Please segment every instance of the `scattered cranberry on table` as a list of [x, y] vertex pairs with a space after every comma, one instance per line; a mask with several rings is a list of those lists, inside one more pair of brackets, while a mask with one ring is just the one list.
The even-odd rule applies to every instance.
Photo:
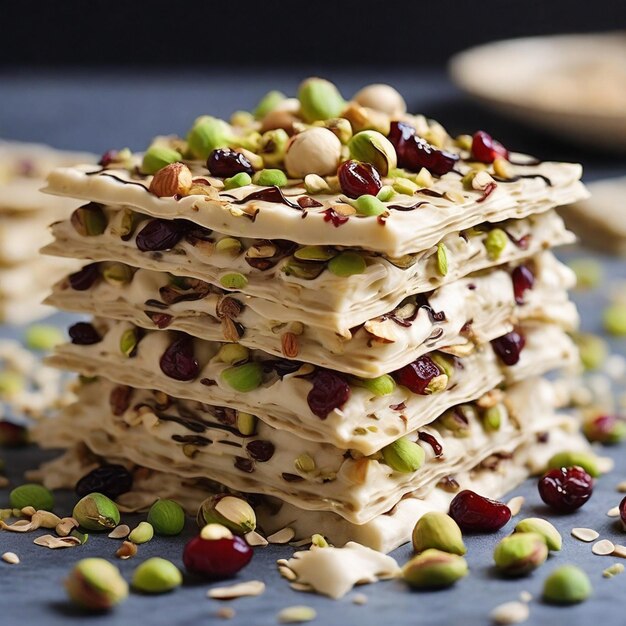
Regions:
[[463, 490], [455, 496], [450, 505], [449, 514], [457, 523], [462, 531], [483, 533], [495, 532], [503, 527], [511, 519], [511, 512], [508, 506], [504, 503], [486, 498], [470, 490]]
[[626, 497], [624, 497], [620, 503], [619, 508], [620, 518], [624, 528], [625, 531], [626, 529]]
[[486, 132], [479, 130], [473, 136], [471, 151], [473, 158], [484, 163], [492, 163], [497, 157], [509, 160], [509, 151], [499, 142], [494, 139]]
[[572, 466], [553, 469], [545, 473], [539, 481], [538, 488], [540, 496], [545, 503], [556, 511], [564, 513], [572, 512], [585, 504], [592, 495], [594, 482], [591, 476], [579, 466]]
[[341, 164], [337, 171], [338, 179], [343, 193], [349, 197], [355, 199], [363, 195], [369, 195], [376, 196], [382, 187], [382, 181], [379, 173], [371, 164], [361, 162], [354, 160], [348, 160]]

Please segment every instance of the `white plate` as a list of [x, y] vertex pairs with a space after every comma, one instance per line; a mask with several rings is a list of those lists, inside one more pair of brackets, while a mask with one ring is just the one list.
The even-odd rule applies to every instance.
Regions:
[[518, 39], [492, 43], [468, 50], [453, 57], [449, 66], [452, 78], [463, 90], [504, 114], [570, 139], [605, 148], [626, 150], [626, 32], [601, 34], [569, 35]]

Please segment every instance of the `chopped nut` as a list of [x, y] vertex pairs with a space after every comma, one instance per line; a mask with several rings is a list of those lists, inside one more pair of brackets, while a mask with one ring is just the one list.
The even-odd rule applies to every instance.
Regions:
[[602, 573], [604, 578], [611, 578], [623, 572], [625, 567], [622, 563], [616, 563], [605, 569]]
[[281, 623], [301, 623], [314, 620], [317, 615], [316, 611], [312, 608], [307, 606], [293, 606], [281, 610], [278, 615], [278, 621]]
[[124, 524], [120, 524], [108, 534], [108, 537], [114, 539], [121, 539], [126, 538], [130, 533], [130, 527]]
[[619, 517], [620, 515], [619, 506], [616, 506], [608, 510], [607, 512], [607, 516], [612, 517]]
[[83, 542], [77, 537], [72, 536], [62, 537], [56, 537], [52, 535], [44, 535], [37, 538], [32, 542], [35, 544], [52, 549], [67, 548], [74, 547], [82, 544]]
[[5, 552], [2, 556], [2, 560], [9, 564], [17, 564], [21, 563], [19, 558], [15, 553], [11, 552]]
[[528, 604], [524, 602], [512, 601], [503, 604], [497, 607], [491, 612], [490, 616], [493, 622], [500, 625], [518, 624], [527, 620], [529, 616], [529, 609]]
[[132, 557], [136, 555], [138, 550], [137, 545], [129, 541], [124, 541], [120, 547], [116, 552], [116, 556], [121, 559], [125, 560]]
[[617, 544], [619, 545], [615, 545], [614, 550], [612, 554], [615, 556], [621, 557], [622, 558], [626, 558], [626, 546], [621, 545]]
[[183, 163], [177, 162], [164, 167], [155, 174], [149, 188], [150, 192], [159, 197], [171, 197], [177, 195], [187, 195], [192, 185], [192, 174], [188, 167]]
[[358, 605], [363, 605], [367, 604], [368, 598], [365, 594], [358, 593], [353, 596], [352, 599], [353, 604]]
[[510, 510], [513, 517], [519, 514], [524, 503], [526, 499], [522, 496], [513, 497], [507, 504], [507, 505]]
[[249, 545], [253, 547], [264, 547], [268, 545], [268, 541], [261, 535], [257, 531], [252, 531], [243, 536]]
[[295, 536], [295, 532], [293, 528], [287, 527], [278, 531], [267, 537], [268, 543], [275, 544], [285, 544], [292, 540]]
[[226, 600], [235, 599], [240, 597], [253, 596], [260, 596], [265, 590], [265, 584], [261, 581], [254, 580], [236, 584], [229, 586], [210, 589], [207, 593], [208, 598]]
[[236, 614], [235, 610], [231, 607], [222, 607], [216, 611], [216, 616], [222, 619], [230, 619], [234, 618]]
[[584, 542], [590, 542], [595, 541], [599, 537], [599, 533], [593, 529], [587, 528], [573, 528], [571, 532], [572, 536]]
[[618, 492], [622, 493], [626, 493], [626, 481], [623, 481], [619, 483], [616, 488]]
[[611, 541], [607, 540], [601, 540], [593, 545], [592, 550], [593, 554], [601, 556], [605, 556], [610, 555], [615, 551], [615, 545]]

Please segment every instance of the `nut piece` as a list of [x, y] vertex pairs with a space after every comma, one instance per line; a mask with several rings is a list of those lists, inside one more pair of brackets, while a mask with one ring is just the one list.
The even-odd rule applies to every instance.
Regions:
[[137, 545], [129, 541], [123, 541], [122, 545], [118, 549], [116, 552], [116, 556], [121, 559], [126, 560], [136, 555], [138, 550]]
[[556, 568], [544, 582], [543, 597], [546, 601], [559, 604], [572, 604], [581, 602], [587, 599], [592, 593], [592, 587], [590, 581], [585, 572], [573, 565], [567, 565]]
[[208, 498], [201, 504], [197, 516], [197, 523], [202, 528], [209, 524], [221, 524], [236, 534], [243, 535], [256, 529], [256, 516], [254, 511], [250, 505], [243, 499], [232, 496], [215, 495]]
[[589, 543], [595, 541], [599, 537], [599, 533], [593, 529], [577, 527], [571, 530], [571, 535], [577, 539], [581, 541]]
[[549, 550], [553, 551], [557, 551], [561, 550], [562, 544], [562, 537], [556, 528], [549, 521], [539, 518], [525, 518], [517, 523], [514, 530], [515, 533], [535, 533], [541, 536], [544, 540]]
[[396, 388], [396, 382], [389, 374], [384, 374], [378, 377], [370, 379], [362, 378], [355, 378], [353, 381], [355, 385], [365, 388], [376, 396], [380, 397], [391, 394]]
[[15, 553], [11, 552], [6, 552], [2, 554], [2, 560], [9, 564], [17, 564], [21, 563], [19, 558]]
[[325, 128], [314, 127], [295, 135], [290, 141], [287, 147], [284, 160], [286, 169], [290, 178], [303, 178], [310, 174], [316, 174], [320, 176], [332, 175], [336, 172], [341, 156], [341, 143], [334, 133]]
[[516, 624], [524, 622], [529, 618], [529, 608], [527, 602], [513, 601], [498, 606], [490, 612], [490, 617], [495, 624], [504, 625]]
[[51, 491], [41, 485], [32, 483], [28, 483], [15, 488], [9, 493], [9, 502], [11, 507], [15, 509], [22, 509], [28, 506], [32, 507], [36, 510], [41, 510], [50, 511], [54, 506], [54, 497]]
[[433, 511], [425, 514], [417, 521], [412, 534], [412, 542], [415, 551], [419, 553], [431, 548], [435, 548], [444, 552], [455, 554], [462, 556], [466, 553], [466, 547], [463, 542], [462, 534], [460, 529], [456, 522], [448, 515], [444, 513]]
[[135, 544], [141, 544], [149, 542], [153, 538], [154, 534], [154, 530], [151, 524], [142, 520], [135, 529], [132, 530], [128, 536], [128, 540]]
[[128, 585], [121, 575], [119, 569], [107, 561], [101, 558], [87, 558], [78, 562], [70, 573], [65, 582], [65, 586], [70, 599], [76, 604], [83, 608], [93, 611], [107, 610], [125, 600], [128, 594]]
[[386, 113], [392, 118], [396, 118], [406, 113], [406, 104], [403, 98], [398, 91], [389, 85], [383, 84], [372, 84], [363, 88], [354, 95], [352, 100], [362, 106]]
[[164, 167], [172, 163], [182, 161], [182, 155], [177, 151], [166, 146], [153, 145], [147, 149], [143, 156], [141, 169], [144, 174], [154, 174]]
[[120, 514], [118, 509], [114, 502], [104, 495], [100, 493], [94, 492], [84, 497], [75, 505], [72, 516], [79, 524], [82, 528], [90, 530], [99, 531], [116, 528], [120, 521]]
[[425, 453], [423, 448], [418, 444], [412, 441], [405, 436], [382, 448], [383, 459], [385, 463], [395, 471], [403, 473], [409, 473], [417, 471], [423, 464], [425, 460]]
[[155, 174], [150, 184], [149, 190], [155, 195], [159, 197], [171, 197], [177, 195], [183, 196], [187, 194], [191, 188], [192, 184], [192, 175], [190, 170], [185, 164], [176, 162], [164, 167]]
[[528, 573], [535, 569], [547, 559], [548, 550], [544, 537], [536, 533], [524, 532], [518, 532], [504, 538], [497, 544], [494, 553], [494, 559], [496, 567], [505, 574], [511, 576], [520, 576]]
[[412, 558], [402, 569], [402, 575], [404, 579], [412, 588], [438, 588], [451, 586], [468, 573], [468, 566], [466, 560], [461, 556], [434, 549], [429, 549]]
[[371, 163], [382, 176], [387, 176], [390, 170], [396, 168], [397, 164], [397, 157], [395, 149], [393, 145], [385, 136], [378, 132], [370, 130], [366, 130], [358, 133], [353, 136], [348, 143], [351, 158], [358, 161]]
[[147, 520], [152, 526], [157, 534], [171, 536], [180, 534], [184, 528], [185, 520], [185, 513], [181, 506], [176, 502], [172, 500], [165, 499], [163, 500], [158, 500], [153, 504], [148, 513]]
[[548, 460], [547, 469], [558, 469], [564, 467], [569, 467], [576, 466], [581, 467], [591, 476], [595, 478], [601, 475], [596, 458], [593, 454], [577, 451], [565, 451], [554, 455]]
[[334, 84], [324, 79], [318, 78], [309, 78], [301, 83], [298, 90], [298, 98], [300, 102], [300, 113], [304, 120], [310, 123], [320, 120], [325, 120], [331, 118], [337, 118], [345, 105], [345, 101]]
[[315, 609], [307, 606], [292, 606], [284, 609], [279, 612], [277, 618], [279, 623], [302, 623], [311, 621], [315, 619], [317, 615]]
[[164, 558], [154, 557], [143, 562], [135, 569], [132, 579], [132, 585], [134, 589], [146, 593], [162, 593], [170, 591], [178, 587], [182, 584], [182, 575], [179, 569], [172, 563]]

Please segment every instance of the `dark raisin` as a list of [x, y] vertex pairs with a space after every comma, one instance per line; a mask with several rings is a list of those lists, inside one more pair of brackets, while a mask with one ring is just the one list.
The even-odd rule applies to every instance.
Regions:
[[251, 457], [257, 461], [261, 462], [265, 462], [270, 460], [274, 454], [275, 450], [274, 444], [266, 440], [254, 440], [247, 444], [246, 448]]
[[72, 343], [76, 345], [92, 345], [100, 342], [102, 338], [93, 325], [87, 322], [78, 322], [70, 327], [68, 332]]
[[181, 381], [189, 381], [195, 379], [199, 371], [199, 365], [194, 353], [194, 348], [193, 339], [187, 335], [181, 335], [173, 341], [163, 354], [160, 360], [160, 367], [164, 374], [171, 378]]
[[344, 379], [333, 372], [321, 369], [317, 371], [313, 380], [313, 387], [309, 392], [307, 398], [307, 402], [312, 412], [321, 419], [326, 419], [329, 413], [334, 410], [342, 407], [349, 398], [351, 394], [351, 389]]
[[96, 492], [101, 493], [112, 499], [116, 499], [121, 495], [131, 490], [133, 483], [133, 478], [131, 474], [124, 466], [116, 464], [105, 464], [93, 470], [81, 478], [77, 483], [75, 489], [77, 496], [81, 498], [91, 493]]
[[150, 221], [138, 232], [135, 242], [138, 249], [142, 251], [155, 251], [170, 250], [180, 241], [189, 225], [188, 221], [182, 220], [155, 219]]
[[213, 176], [225, 178], [234, 176], [235, 174], [244, 172], [253, 175], [254, 169], [247, 157], [241, 153], [229, 148], [220, 148], [212, 151], [209, 155], [206, 165], [209, 171]]
[[71, 287], [75, 290], [82, 291], [90, 289], [100, 278], [99, 265], [98, 263], [93, 263], [83, 267], [83, 268], [69, 275], [68, 279]]

